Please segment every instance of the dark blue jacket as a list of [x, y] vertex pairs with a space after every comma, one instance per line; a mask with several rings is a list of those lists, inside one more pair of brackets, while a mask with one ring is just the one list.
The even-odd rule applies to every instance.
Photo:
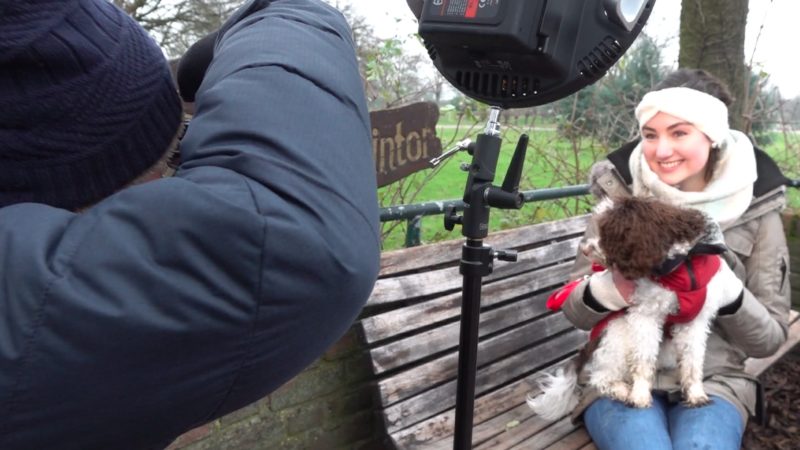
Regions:
[[251, 1], [220, 33], [216, 53], [197, 95], [197, 112], [182, 143], [183, 162], [176, 176], [126, 189], [79, 214], [36, 204], [20, 204], [0, 209], [0, 449], [136, 449], [164, 445], [184, 431], [260, 399], [301, 371], [345, 332], [365, 302], [376, 278], [379, 262], [378, 213], [368, 114], [349, 29], [340, 13], [315, 0]]

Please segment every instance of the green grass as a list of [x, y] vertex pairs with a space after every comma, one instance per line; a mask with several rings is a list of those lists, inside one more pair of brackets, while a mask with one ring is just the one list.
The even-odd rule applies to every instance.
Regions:
[[[775, 132], [770, 135], [772, 142], [762, 147], [778, 164], [781, 168], [784, 174], [790, 178], [795, 179], [800, 178], [800, 145], [800, 135], [791, 134], [785, 135], [783, 133]], [[796, 213], [800, 210], [800, 189], [796, 188], [787, 188], [788, 209]]]
[[[594, 162], [604, 156], [608, 149], [592, 147], [591, 143], [582, 142], [581, 146], [589, 149], [575, 155], [569, 142], [557, 134], [552, 124], [536, 123], [536, 129], [513, 126], [502, 126], [503, 141], [496, 171], [495, 185], [501, 185], [518, 139], [524, 131], [530, 138], [520, 189], [525, 190], [567, 186], [585, 183], [585, 173]], [[441, 165], [437, 170], [427, 169], [405, 180], [406, 185], [421, 184], [426, 176], [430, 178], [413, 198], [406, 196], [403, 200], [384, 204], [409, 204], [462, 198], [468, 174], [458, 168], [462, 163], [469, 164], [472, 158], [467, 152], [460, 152]], [[501, 210], [496, 208], [491, 209], [489, 232], [557, 219], [587, 212], [590, 206], [586, 197], [564, 200], [544, 201], [526, 204], [520, 211]], [[772, 136], [773, 142], [763, 148], [776, 160], [787, 175], [793, 178], [800, 178], [800, 163], [796, 155], [797, 142], [790, 142], [787, 148], [782, 134], [776, 133]], [[450, 233], [444, 229], [442, 215], [424, 217], [421, 222], [421, 241], [425, 243], [461, 238], [460, 226]], [[475, 140], [484, 126], [454, 128], [456, 121], [451, 118], [444, 121], [444, 126], [437, 127], [437, 136], [441, 139], [444, 151], [466, 137]], [[384, 223], [384, 251], [403, 247], [405, 242], [406, 223]], [[790, 209], [800, 210], [800, 189], [790, 189], [788, 195]], [[378, 190], [380, 194], [384, 195], [393, 190], [397, 190], [397, 183]], [[553, 162], [561, 158], [570, 165], [565, 167]], [[565, 171], [577, 172], [569, 176], [564, 176]]]
[[[560, 139], [554, 129], [541, 129], [538, 123], [535, 129], [520, 127], [503, 127], [502, 134], [503, 141], [498, 161], [494, 185], [501, 185], [520, 135], [526, 132], [529, 136], [529, 146], [526, 157], [520, 189], [524, 191], [542, 187], [565, 186], [583, 183], [583, 178], [579, 181], [557, 183], [553, 176], [554, 171], [540, 155], [540, 148], [565, 154], [571, 152], [564, 141]], [[461, 164], [470, 164], [473, 157], [463, 150], [447, 160], [435, 171], [427, 169], [415, 175], [413, 181], [405, 180], [407, 184], [422, 183], [422, 178], [431, 177], [413, 198], [408, 197], [398, 203], [404, 204], [457, 199], [462, 199], [468, 174], [460, 169]], [[490, 217], [490, 232], [522, 225], [573, 215], [580, 206], [575, 200], [556, 202], [538, 202], [534, 205], [525, 205], [521, 211], [506, 211], [493, 208]], [[444, 229], [442, 215], [423, 217], [421, 238], [423, 243], [461, 237], [459, 227], [450, 233]], [[455, 128], [451, 126], [440, 127], [436, 130], [445, 151], [466, 136], [474, 140], [482, 130], [482, 126]], [[404, 245], [406, 224], [384, 225], [384, 249], [400, 248]], [[587, 169], [593, 162], [591, 155], [580, 155], [579, 164]], [[397, 190], [397, 185], [389, 185], [378, 192], [385, 195], [389, 190]], [[391, 226], [395, 227], [387, 235], [386, 230]], [[563, 210], [570, 204], [568, 212]]]

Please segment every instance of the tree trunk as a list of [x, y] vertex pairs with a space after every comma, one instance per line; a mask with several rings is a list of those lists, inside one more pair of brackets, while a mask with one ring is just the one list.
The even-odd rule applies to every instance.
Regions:
[[749, 121], [743, 116], [744, 106], [747, 102], [746, 80], [747, 74], [744, 57], [745, 28], [748, 12], [748, 0], [682, 0], [680, 23], [679, 56], [679, 67], [684, 68], [695, 68], [704, 69], [715, 75], [726, 83], [735, 99], [734, 104], [729, 107], [730, 127], [747, 132]]

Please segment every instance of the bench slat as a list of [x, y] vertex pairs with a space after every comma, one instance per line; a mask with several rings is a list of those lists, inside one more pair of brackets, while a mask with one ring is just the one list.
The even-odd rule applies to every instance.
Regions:
[[[476, 379], [476, 395], [481, 394], [492, 388], [504, 385], [514, 379], [531, 372], [553, 360], [563, 357], [570, 346], [575, 349], [584, 344], [586, 339], [586, 333], [578, 330], [572, 330], [543, 344], [528, 349], [490, 365], [478, 369]], [[388, 433], [393, 433], [455, 406], [456, 380], [454, 379], [448, 382], [424, 392], [414, 397], [389, 406], [384, 409], [384, 420]]]
[[[523, 403], [528, 394], [537, 390], [535, 381], [537, 374], [525, 377], [497, 390], [476, 397], [474, 405], [474, 418], [473, 443], [478, 444], [482, 441], [489, 439], [500, 432], [491, 422], [493, 418]], [[421, 448], [433, 450], [442, 450], [452, 448], [452, 436], [454, 425], [454, 407], [415, 425], [392, 434], [393, 439], [398, 448], [409, 449]], [[548, 370], [565, 365], [565, 360], [552, 365]]]
[[[379, 391], [383, 404], [388, 405], [406, 399], [422, 392], [430, 386], [441, 384], [456, 377], [458, 368], [458, 354], [456, 349], [444, 356], [412, 368], [394, 376], [379, 381]], [[534, 343], [568, 330], [572, 328], [571, 323], [561, 314], [552, 314], [541, 319], [518, 327], [479, 343], [477, 359], [478, 368], [494, 360], [504, 358]], [[572, 342], [568, 340], [562, 343], [563, 347], [557, 345], [552, 350], [563, 354], [574, 350]], [[458, 329], [454, 329], [455, 333], [451, 336], [454, 346], [458, 343]], [[487, 388], [493, 387], [489, 384]]]
[[591, 438], [584, 427], [579, 427], [567, 436], [554, 444], [546, 447], [546, 450], [575, 450], [584, 448], [588, 444], [592, 443]]
[[[518, 431], [522, 427], [539, 430], [543, 428], [546, 424], [545, 422], [537, 419], [529, 406], [525, 403], [521, 403], [510, 410], [505, 412], [475, 426], [473, 432], [473, 449], [477, 450], [482, 447], [484, 443], [496, 438], [501, 435]], [[518, 402], [525, 397], [514, 399]]]
[[[489, 449], [489, 450], [506, 448], [516, 442], [519, 442], [543, 429], [550, 424], [534, 416], [532, 410], [524, 403], [518, 405], [513, 409], [482, 424], [482, 425], [495, 427], [494, 433], [487, 438], [480, 436], [473, 436], [473, 450], [479, 450]], [[510, 428], [509, 424], [515, 420], [516, 425]]]
[[[383, 277], [404, 272], [413, 272], [448, 264], [456, 264], [460, 258], [460, 250], [463, 244], [464, 239], [455, 239], [449, 241], [386, 252], [381, 255], [381, 276]], [[484, 242], [496, 249], [517, 248], [539, 242], [564, 238], [575, 235], [582, 235], [588, 221], [589, 215], [584, 215], [567, 219], [526, 226], [492, 233]]]
[[[499, 434], [504, 433], [513, 428], [509, 424], [516, 423], [518, 427], [524, 424], [528, 424], [533, 414], [532, 410], [525, 404], [521, 404], [502, 414], [500, 414], [474, 427], [472, 436], [473, 442], [473, 449], [477, 450], [480, 443], [494, 438]], [[452, 437], [448, 437], [423, 447], [427, 450], [449, 450], [453, 448]], [[540, 429], [547, 425], [543, 423]], [[519, 401], [518, 398], [513, 400]]]
[[[368, 306], [383, 305], [416, 298], [425, 297], [461, 290], [463, 280], [458, 267], [450, 267], [427, 272], [382, 279], [378, 280], [367, 303]], [[518, 262], [495, 261], [493, 273], [482, 280], [485, 284], [560, 262], [574, 259], [580, 239], [580, 236], [542, 247], [522, 252], [518, 256]]]
[[[456, 321], [370, 350], [374, 372], [379, 374], [442, 352], [458, 345], [460, 329], [460, 322]], [[550, 293], [543, 293], [482, 313], [480, 319], [479, 338], [536, 318], [549, 312], [544, 303]]]
[[533, 434], [527, 433], [519, 433], [515, 435], [510, 434], [503, 436], [504, 440], [499, 439], [495, 442], [486, 443], [489, 445], [480, 447], [480, 450], [490, 450], [488, 449], [507, 450], [511, 449], [518, 450], [540, 450], [560, 441], [574, 431], [577, 427], [568, 416], [553, 423], [542, 430]]
[[[364, 318], [360, 321], [364, 338], [368, 344], [374, 344], [379, 341], [433, 325], [438, 323], [456, 319], [460, 314], [462, 294], [458, 292], [421, 303]], [[485, 308], [506, 300], [529, 293], [558, 286], [565, 281], [572, 267], [572, 262], [562, 264], [538, 271], [535, 276], [527, 277], [514, 277], [484, 286], [481, 295], [481, 306]]]

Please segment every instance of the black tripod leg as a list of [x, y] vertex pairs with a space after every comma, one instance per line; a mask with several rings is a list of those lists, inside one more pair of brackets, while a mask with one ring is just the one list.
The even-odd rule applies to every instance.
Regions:
[[461, 315], [455, 419], [454, 444], [454, 450], [467, 450], [472, 448], [472, 433], [474, 409], [474, 398], [476, 378], [479, 332], [482, 277], [491, 271], [492, 250], [488, 247], [484, 247], [481, 240], [468, 240], [462, 250], [461, 272], [463, 277]]

